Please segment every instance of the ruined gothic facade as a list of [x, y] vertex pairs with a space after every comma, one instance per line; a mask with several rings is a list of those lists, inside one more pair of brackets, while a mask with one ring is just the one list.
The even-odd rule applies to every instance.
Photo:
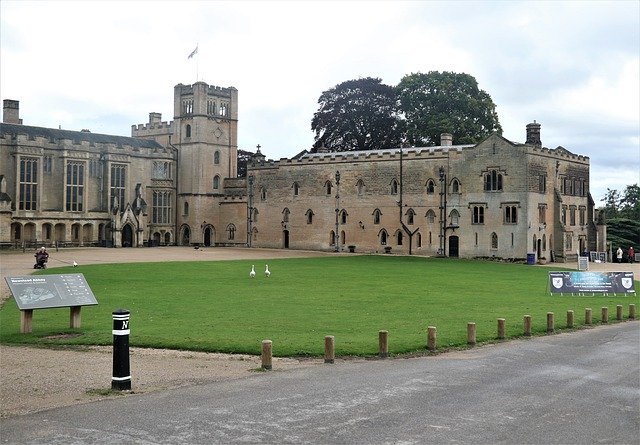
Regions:
[[238, 91], [234, 88], [222, 88], [199, 82], [192, 85], [178, 84], [174, 89], [174, 119], [163, 122], [159, 113], [150, 113], [148, 123], [132, 126], [131, 138], [23, 125], [17, 100], [5, 100], [0, 135], [0, 243], [5, 246], [66, 245], [80, 246], [131, 247], [167, 245], [236, 246], [476, 257], [527, 258], [527, 254], [558, 261], [574, 258], [577, 251], [604, 250], [604, 226], [595, 225], [594, 204], [589, 193], [589, 159], [559, 147], [551, 150], [542, 146], [538, 122], [526, 126], [526, 143], [514, 143], [496, 134], [475, 145], [453, 145], [450, 135], [442, 134], [441, 146], [338, 153], [301, 153], [290, 159], [268, 160], [259, 150], [248, 164], [246, 177], [237, 178]]

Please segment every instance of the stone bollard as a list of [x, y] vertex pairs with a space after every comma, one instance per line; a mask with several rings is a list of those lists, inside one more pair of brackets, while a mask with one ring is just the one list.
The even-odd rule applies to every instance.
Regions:
[[551, 333], [554, 332], [555, 328], [554, 317], [554, 313], [552, 312], [548, 312], [547, 315], [547, 333]]
[[573, 328], [574, 326], [574, 311], [572, 310], [568, 310], [567, 313], [567, 328]]
[[621, 305], [617, 305], [616, 308], [616, 318], [618, 321], [622, 321], [623, 319], [623, 306]]
[[527, 336], [531, 336], [531, 328], [532, 326], [531, 317], [530, 315], [526, 315], [525, 314], [523, 323], [524, 327], [524, 335]]
[[591, 325], [592, 323], [592, 309], [590, 308], [585, 308], [585, 324], [587, 325]]
[[129, 310], [118, 309], [112, 312], [113, 326], [112, 335], [113, 333], [113, 359], [112, 390], [131, 390], [131, 385], [130, 362], [129, 356], [130, 314]]
[[476, 343], [476, 324], [473, 322], [469, 322], [467, 326], [467, 343], [470, 345], [475, 345]]
[[262, 369], [267, 370], [272, 370], [272, 340], [262, 340], [262, 352], [261, 356], [262, 364]]
[[388, 357], [388, 331], [384, 330], [380, 330], [379, 333], [379, 356], [380, 358], [384, 358]]
[[635, 319], [636, 317], [636, 305], [634, 304], [629, 304], [629, 319]]
[[503, 318], [498, 318], [497, 321], [497, 335], [498, 339], [503, 339], [506, 337], [505, 332], [505, 319]]
[[604, 323], [608, 323], [608, 307], [602, 307], [601, 312], [601, 322]]
[[432, 326], [428, 326], [428, 330], [427, 349], [431, 351], [435, 351], [437, 347], [437, 331], [436, 327]]
[[327, 335], [325, 338], [325, 344], [324, 363], [333, 364], [335, 360], [335, 341], [334, 336]]

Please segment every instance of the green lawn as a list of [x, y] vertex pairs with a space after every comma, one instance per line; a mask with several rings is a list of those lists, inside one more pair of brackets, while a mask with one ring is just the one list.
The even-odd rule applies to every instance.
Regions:
[[[626, 320], [629, 302], [638, 305], [639, 297], [550, 296], [547, 290], [547, 268], [494, 262], [388, 256], [354, 256], [269, 260], [271, 278], [263, 277], [264, 262], [250, 261], [142, 263], [67, 267], [43, 271], [50, 274], [83, 273], [100, 305], [82, 308], [82, 328], [69, 329], [69, 308], [34, 310], [32, 334], [20, 334], [20, 315], [13, 298], [0, 309], [0, 343], [112, 345], [112, 311], [121, 307], [131, 311], [131, 346], [258, 354], [262, 339], [271, 339], [276, 356], [323, 355], [324, 335], [335, 335], [336, 355], [373, 355], [377, 353], [379, 330], [389, 330], [389, 351], [393, 354], [409, 353], [425, 349], [427, 326], [437, 326], [439, 348], [465, 346], [467, 322], [476, 322], [478, 342], [496, 340], [498, 318], [506, 318], [507, 337], [522, 336], [523, 315], [532, 315], [534, 335], [546, 332], [546, 312], [555, 312], [556, 330], [565, 328], [567, 310], [574, 310], [576, 326], [584, 325], [584, 307], [592, 307], [594, 323], [600, 323], [601, 307], [608, 306], [610, 323], [615, 321], [616, 305], [622, 304]], [[256, 264], [257, 276], [251, 280], [249, 273], [252, 264]]]

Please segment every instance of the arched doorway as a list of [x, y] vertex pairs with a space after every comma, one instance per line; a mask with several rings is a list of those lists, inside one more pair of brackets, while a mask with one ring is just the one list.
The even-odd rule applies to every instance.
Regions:
[[188, 226], [184, 226], [182, 230], [181, 243], [181, 245], [188, 246], [190, 243], [190, 230]]
[[204, 230], [204, 246], [210, 246], [215, 242], [215, 238], [213, 229], [211, 226], [207, 226]]
[[289, 247], [289, 231], [287, 230], [283, 230], [283, 248], [288, 249]]
[[122, 229], [122, 247], [132, 247], [133, 245], [133, 230], [130, 224], [126, 224]]
[[540, 259], [543, 255], [542, 254], [542, 240], [540, 237], [537, 241], [536, 250], [536, 258]]
[[456, 259], [459, 255], [459, 237], [457, 236], [450, 236], [449, 239], [449, 257], [456, 257]]

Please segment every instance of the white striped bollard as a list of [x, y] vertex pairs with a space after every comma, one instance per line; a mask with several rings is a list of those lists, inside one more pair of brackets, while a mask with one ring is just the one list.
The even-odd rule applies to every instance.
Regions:
[[118, 309], [112, 312], [113, 322], [113, 359], [112, 390], [131, 390], [130, 360], [129, 359], [130, 311], [122, 309]]

